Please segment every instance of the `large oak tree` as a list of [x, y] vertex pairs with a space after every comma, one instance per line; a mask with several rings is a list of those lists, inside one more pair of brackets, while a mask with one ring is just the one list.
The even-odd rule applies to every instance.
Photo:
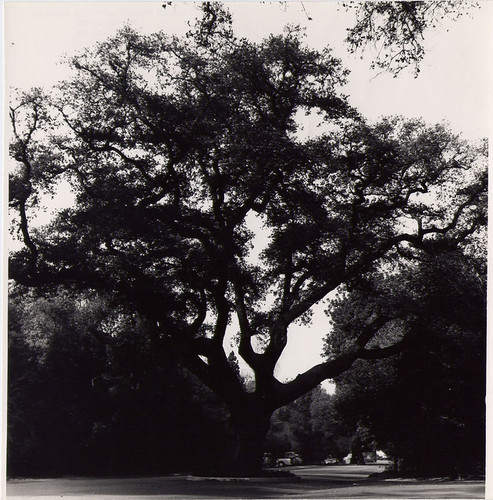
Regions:
[[[274, 377], [275, 367], [287, 343], [290, 324], [308, 319], [312, 308], [340, 285], [393, 262], [412, 247], [424, 251], [436, 245], [456, 247], [485, 222], [485, 182], [484, 149], [468, 145], [442, 127], [394, 118], [371, 126], [349, 106], [340, 89], [346, 72], [328, 50], [319, 53], [304, 46], [300, 30], [291, 28], [258, 44], [234, 37], [228, 12], [216, 6], [205, 8], [203, 17], [183, 40], [160, 33], [145, 37], [128, 28], [70, 60], [75, 75], [47, 95], [38, 90], [21, 96], [10, 108], [14, 137], [10, 152], [18, 167], [10, 179], [11, 206], [18, 209], [19, 230], [26, 247], [10, 257], [10, 277], [28, 286], [47, 287], [65, 286], [108, 292], [149, 321], [149, 336], [156, 351], [170, 352], [227, 403], [238, 438], [235, 470], [250, 472], [260, 467], [262, 444], [273, 411], [350, 368], [355, 359], [385, 356], [399, 348], [400, 341], [390, 347], [366, 346], [386, 321], [369, 319], [342, 352], [284, 384]], [[74, 198], [73, 206], [60, 212], [48, 226], [36, 229], [29, 226], [29, 210], [46, 191], [55, 192], [62, 179], [70, 184]], [[239, 354], [255, 373], [255, 390], [246, 389], [224, 351], [225, 336], [234, 318], [239, 330]], [[324, 133], [307, 139], [300, 132], [302, 116], [319, 117]], [[255, 227], [261, 223], [270, 240], [258, 259], [251, 258]], [[263, 349], [255, 348], [254, 338], [262, 338]]]

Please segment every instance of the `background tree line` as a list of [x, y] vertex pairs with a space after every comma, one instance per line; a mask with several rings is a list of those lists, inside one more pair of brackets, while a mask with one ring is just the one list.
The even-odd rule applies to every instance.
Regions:
[[[94, 296], [75, 294], [69, 291], [42, 296], [28, 292], [21, 287], [12, 291], [9, 312], [9, 329], [8, 469], [11, 476], [80, 474], [103, 475], [118, 473], [153, 473], [205, 468], [212, 462], [219, 462], [227, 456], [228, 436], [224, 423], [225, 413], [224, 405], [202, 384], [181, 369], [171, 357], [158, 357], [150, 349], [145, 335], [135, 336], [135, 330], [146, 328], [141, 320], [120, 309], [116, 311], [106, 299]], [[107, 339], [94, 334], [103, 320], [107, 325]]]

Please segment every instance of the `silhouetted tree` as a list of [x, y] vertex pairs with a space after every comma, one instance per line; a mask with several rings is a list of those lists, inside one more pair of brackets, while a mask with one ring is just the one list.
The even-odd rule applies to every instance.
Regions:
[[[485, 172], [483, 151], [460, 140], [441, 126], [429, 127], [420, 122], [391, 119], [371, 127], [349, 107], [339, 90], [346, 73], [328, 50], [318, 52], [303, 46], [301, 31], [291, 28], [258, 44], [233, 36], [228, 13], [216, 5], [183, 40], [160, 33], [143, 37], [127, 27], [107, 41], [70, 60], [76, 75], [47, 98], [39, 91], [22, 95], [10, 110], [14, 136], [10, 154], [19, 166], [11, 181], [11, 204], [19, 211], [19, 229], [27, 247], [10, 258], [10, 277], [27, 286], [71, 286], [108, 293], [146, 320], [152, 350], [173, 356], [226, 402], [239, 443], [230, 467], [238, 473], [253, 473], [260, 467], [264, 440], [273, 411], [350, 368], [357, 359], [382, 357], [396, 351], [402, 343], [380, 349], [367, 348], [372, 338], [390, 319], [369, 319], [334, 356], [284, 384], [274, 378], [274, 369], [286, 345], [288, 329], [295, 321], [308, 319], [312, 307], [341, 285], [367, 273], [386, 262], [399, 261], [402, 248], [425, 252], [435, 245], [457, 246], [484, 223]], [[27, 211], [42, 190], [54, 187], [61, 178], [70, 183], [75, 199], [72, 207], [60, 212], [50, 225], [38, 230], [29, 229]], [[233, 315], [239, 324], [239, 354], [255, 373], [255, 390], [247, 390], [228, 360], [222, 344]], [[328, 128], [326, 134], [305, 140], [297, 136], [299, 111], [319, 115]], [[261, 224], [271, 237], [258, 262], [249, 258], [255, 226]], [[252, 340], [263, 338], [263, 351], [254, 350]]]

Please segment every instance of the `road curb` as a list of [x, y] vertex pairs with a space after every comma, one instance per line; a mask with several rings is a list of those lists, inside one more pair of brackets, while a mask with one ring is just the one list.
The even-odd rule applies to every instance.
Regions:
[[218, 477], [200, 476], [189, 475], [185, 477], [187, 481], [199, 481], [222, 482], [258, 482], [262, 483], [267, 482], [269, 483], [274, 482], [296, 481], [297, 482], [302, 481], [301, 477], [294, 475], [291, 477], [287, 476], [283, 477], [234, 477], [222, 476]]

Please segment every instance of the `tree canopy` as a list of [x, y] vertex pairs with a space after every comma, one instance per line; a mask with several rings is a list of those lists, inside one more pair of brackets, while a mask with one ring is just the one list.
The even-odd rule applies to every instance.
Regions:
[[[160, 33], [144, 36], [127, 27], [113, 37], [68, 60], [75, 74], [48, 94], [38, 90], [20, 95], [10, 108], [14, 137], [10, 152], [18, 167], [11, 177], [11, 206], [19, 210], [19, 229], [26, 247], [10, 257], [10, 277], [27, 286], [72, 288], [113, 294], [114, 299], [145, 318], [155, 350], [171, 353], [228, 404], [241, 444], [237, 463], [259, 463], [261, 447], [273, 411], [307, 392], [325, 379], [339, 375], [358, 359], [386, 356], [398, 346], [369, 345], [372, 338], [391, 318], [368, 318], [337, 354], [285, 384], [274, 378], [274, 369], [287, 343], [288, 327], [296, 321], [308, 321], [311, 308], [340, 286], [399, 260], [403, 252], [428, 252], [439, 247], [456, 248], [485, 224], [486, 167], [484, 146], [469, 145], [440, 125], [430, 127], [419, 121], [394, 118], [370, 125], [349, 105], [341, 91], [346, 72], [328, 49], [319, 52], [304, 46], [302, 31], [292, 27], [257, 44], [234, 37], [228, 12], [215, 5], [183, 40]], [[62, 179], [70, 185], [75, 202], [42, 228], [30, 228], [28, 212], [44, 192], [54, 192]], [[255, 389], [248, 391], [229, 362], [223, 346], [233, 316], [239, 328], [239, 354], [255, 373]], [[320, 116], [325, 132], [305, 140], [298, 132], [302, 114]], [[258, 259], [252, 259], [254, 228], [262, 225], [270, 240]], [[264, 349], [254, 349], [253, 338], [264, 338]]]

